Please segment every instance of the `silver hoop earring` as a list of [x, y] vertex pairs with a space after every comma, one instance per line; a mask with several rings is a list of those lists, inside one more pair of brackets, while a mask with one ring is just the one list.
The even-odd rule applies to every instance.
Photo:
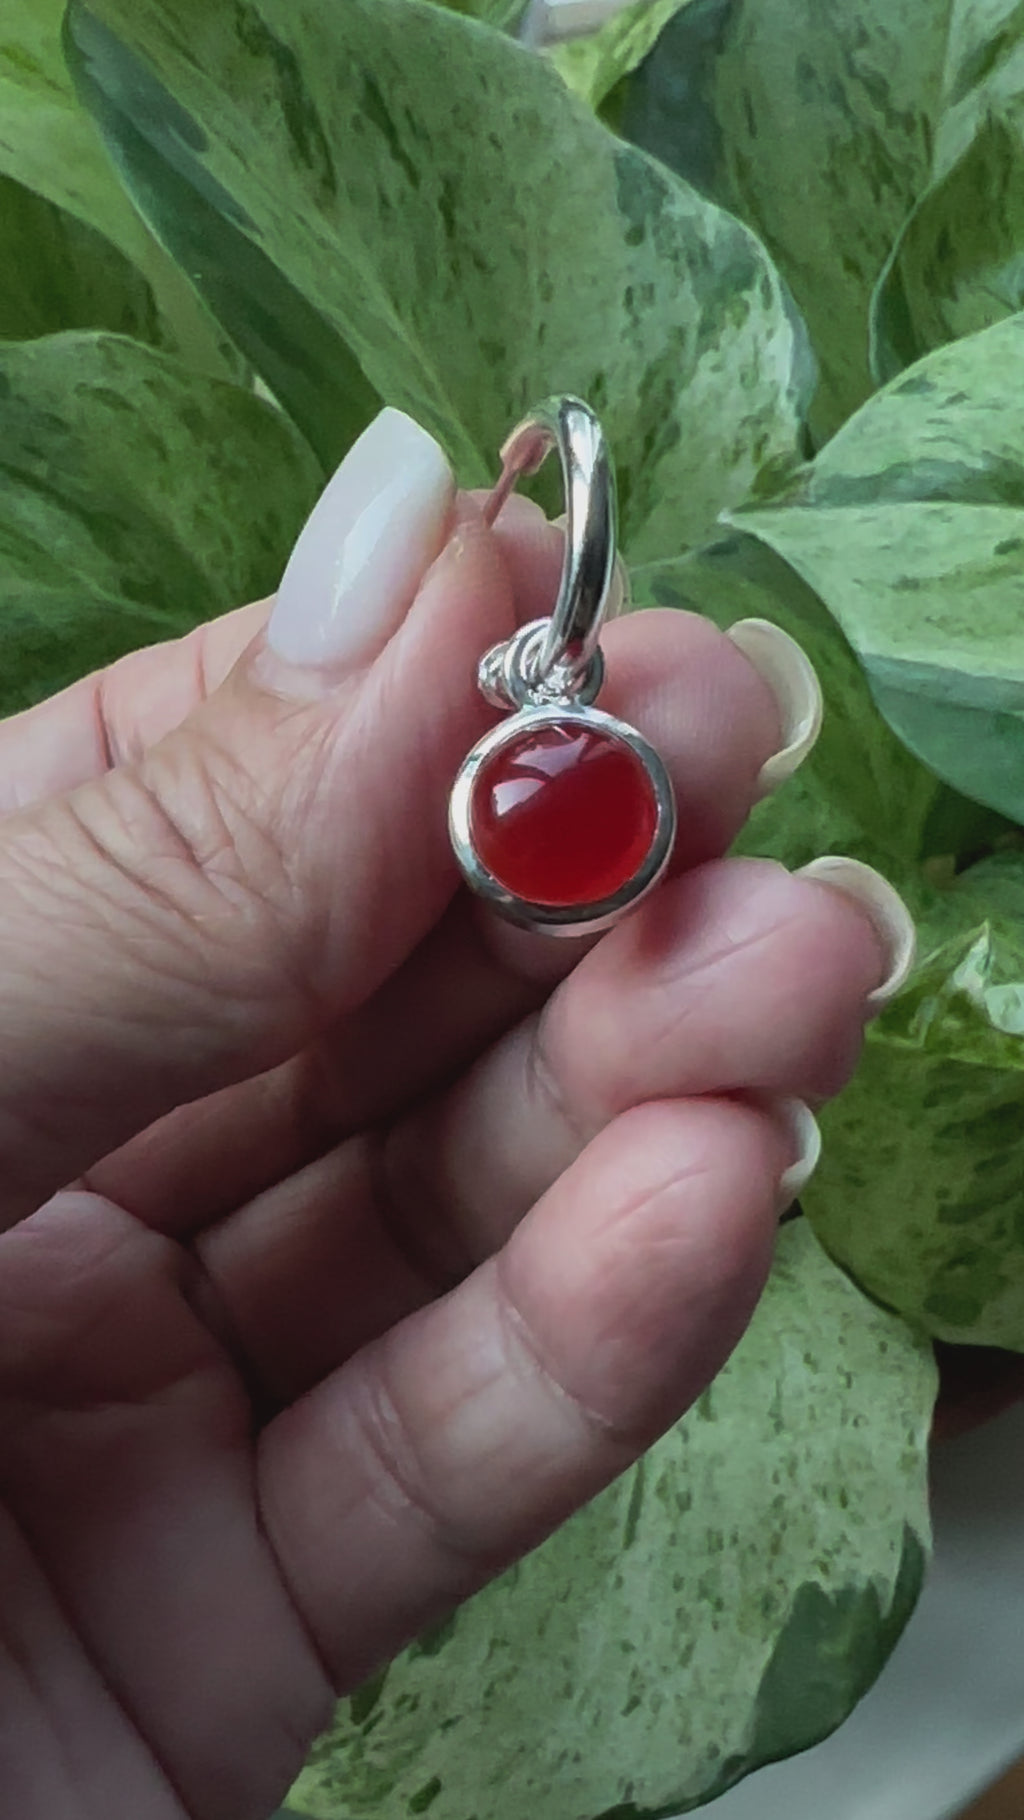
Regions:
[[594, 706], [605, 676], [599, 639], [616, 573], [616, 510], [614, 476], [602, 428], [590, 408], [571, 396], [547, 400], [517, 426], [502, 449], [502, 474], [486, 506], [492, 521], [520, 477], [536, 472], [553, 447], [561, 460], [566, 506], [566, 551], [558, 596], [552, 616], [531, 622], [483, 655], [478, 684], [487, 701], [511, 714], [481, 739], [464, 759], [450, 795], [449, 824], [453, 849], [467, 883], [498, 912], [519, 926], [553, 935], [577, 935], [606, 929], [628, 912], [655, 886], [667, 867], [675, 838], [676, 810], [672, 785], [661, 757], [635, 728]]

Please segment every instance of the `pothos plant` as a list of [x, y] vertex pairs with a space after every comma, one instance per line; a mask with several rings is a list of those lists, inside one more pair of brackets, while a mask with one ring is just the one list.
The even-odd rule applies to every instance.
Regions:
[[486, 482], [502, 437], [523, 410], [551, 391], [578, 392], [601, 412], [618, 462], [623, 537], [636, 601], [775, 620], [802, 641], [821, 673], [829, 711], [817, 753], [780, 795], [758, 808], [741, 846], [794, 865], [836, 849], [879, 865], [919, 915], [921, 958], [909, 986], [872, 1027], [856, 1081], [824, 1117], [824, 1157], [798, 1217], [781, 1230], [774, 1273], [750, 1331], [717, 1383], [646, 1459], [549, 1542], [346, 1702], [295, 1789], [294, 1808], [320, 1820], [522, 1820], [625, 1820], [697, 1807], [759, 1764], [810, 1745], [838, 1724], [877, 1674], [914, 1604], [928, 1548], [926, 1454], [936, 1379], [931, 1341], [1024, 1349], [1024, 317], [1024, 4], [1007, 0], [638, 0], [594, 39], [548, 57], [515, 40], [525, 7], [508, 0], [70, 0], [0, 0], [0, 697], [13, 710], [119, 653], [270, 590], [317, 487], [383, 400], [407, 409], [442, 440], [464, 484]]

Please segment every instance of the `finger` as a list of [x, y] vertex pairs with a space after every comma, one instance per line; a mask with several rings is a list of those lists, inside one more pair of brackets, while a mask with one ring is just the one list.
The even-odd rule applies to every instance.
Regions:
[[[480, 915], [463, 894], [409, 960], [370, 1000], [331, 1032], [314, 1054], [289, 1063], [268, 1082], [253, 1082], [220, 1097], [217, 1104], [176, 1116], [91, 1172], [90, 1185], [152, 1224], [177, 1233], [198, 1229], [304, 1165], [349, 1132], [384, 1120], [471, 1062], [481, 1049], [533, 1008], [580, 957], [577, 945], [498, 929], [490, 915]], [[609, 629], [608, 706], [661, 746], [681, 804], [675, 867], [683, 869], [729, 846], [750, 810], [761, 769], [780, 743], [779, 713], [774, 696], [731, 640], [693, 614], [663, 612], [636, 614]]]
[[526, 1209], [554, 1182], [598, 1132], [628, 1108], [662, 1098], [741, 1094], [822, 1102], [840, 1090], [857, 1064], [871, 995], [892, 969], [875, 924], [849, 893], [824, 888], [767, 860], [717, 861], [674, 881], [588, 955], [544, 1006], [495, 1043], [461, 1079], [396, 1122], [381, 1145], [379, 1198], [386, 1200], [392, 1232], [429, 1233], [431, 1249], [455, 1274], [499, 1248]]
[[[447, 790], [460, 758], [487, 720], [471, 681], [481, 642], [509, 627], [512, 604], [496, 543], [479, 518], [466, 518], [407, 610], [408, 599], [450, 520], [450, 477], [436, 444], [402, 418], [398, 466], [383, 454], [398, 413], [385, 413], [348, 472], [343, 468], [299, 544], [275, 610], [275, 644], [258, 643], [219, 690], [178, 730], [137, 761], [0, 825], [0, 1022], [5, 1048], [0, 1100], [0, 1152], [8, 1223], [169, 1108], [275, 1066], [372, 993], [435, 921], [453, 889], [452, 864], [444, 834]], [[335, 516], [354, 507], [359, 544], [340, 612], [330, 577], [339, 567]]]
[[263, 600], [196, 628], [182, 638], [128, 654], [103, 672], [83, 678], [59, 694], [0, 723], [0, 816], [26, 809], [47, 798], [67, 792], [127, 761], [133, 761], [175, 728], [222, 683], [249, 644], [266, 623], [272, 603]]
[[686, 1409], [725, 1360], [749, 1316], [766, 1274], [772, 1242], [776, 1185], [785, 1161], [783, 1140], [770, 1121], [750, 1108], [706, 1101], [631, 1111], [601, 1134], [516, 1231], [505, 1250], [446, 1298], [423, 1309], [373, 1343], [269, 1426], [261, 1440], [258, 1471], [263, 1523], [295, 1599], [340, 1690], [352, 1687], [414, 1634], [524, 1552], [622, 1470]]
[[[0, 722], [0, 816], [27, 808], [51, 796], [66, 793], [122, 763], [133, 762], [177, 727], [223, 683], [248, 646], [265, 627], [273, 602], [265, 599], [195, 628], [183, 637], [128, 654], [105, 670], [84, 678], [41, 704]], [[554, 600], [563, 549], [559, 534], [532, 502], [517, 496], [510, 500], [492, 534], [508, 573], [516, 620], [524, 622]]]
[[768, 861], [732, 860], [712, 864], [671, 884], [588, 956], [539, 1012], [503, 1036], [460, 1081], [417, 1107], [377, 1138], [344, 1143], [203, 1232], [195, 1242], [210, 1291], [208, 1312], [227, 1327], [253, 1381], [278, 1403], [291, 1399], [373, 1337], [461, 1279], [504, 1244], [528, 1207], [549, 1189], [599, 1131], [628, 1109], [655, 1100], [728, 1093], [819, 1100], [838, 1090], [855, 1065], [871, 994], [890, 969], [873, 922], [851, 896], [790, 874]]

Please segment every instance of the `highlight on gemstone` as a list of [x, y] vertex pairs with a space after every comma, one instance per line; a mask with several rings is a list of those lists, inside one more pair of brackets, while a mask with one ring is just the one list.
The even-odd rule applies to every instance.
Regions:
[[470, 807], [470, 834], [480, 862], [506, 890], [529, 902], [546, 907], [579, 907], [612, 897], [637, 875], [650, 852], [657, 830], [658, 808], [654, 785], [641, 759], [624, 740], [601, 728], [569, 719], [525, 729], [499, 746], [482, 765], [473, 785]]

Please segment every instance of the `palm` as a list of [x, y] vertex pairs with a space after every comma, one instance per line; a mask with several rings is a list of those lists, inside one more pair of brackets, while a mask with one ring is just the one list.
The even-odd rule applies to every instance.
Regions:
[[[757, 863], [718, 860], [749, 807], [758, 768], [779, 740], [772, 700], [737, 651], [699, 621], [657, 614], [621, 625], [608, 640], [617, 708], [659, 736], [685, 801], [676, 875], [645, 911], [584, 954], [531, 938], [504, 940], [457, 899], [353, 1008], [243, 1079], [164, 1117], [90, 1167], [87, 1177], [0, 1237], [0, 1455], [4, 1640], [0, 1782], [8, 1808], [73, 1820], [110, 1812], [140, 1820], [262, 1820], [283, 1796], [336, 1691], [351, 1687], [416, 1630], [536, 1541], [638, 1453], [698, 1392], [737, 1338], [766, 1271], [787, 1136], [760, 1101], [833, 1092], [851, 1066], [880, 957], [870, 926], [846, 898]], [[108, 745], [115, 759], [148, 746], [186, 713], [195, 651], [146, 654], [104, 684]], [[13, 802], [54, 795], [88, 775], [81, 728], [95, 722], [95, 687], [52, 709], [44, 761], [18, 721], [0, 731]], [[259, 623], [259, 608], [207, 634], [206, 667], [214, 684]], [[39, 1119], [59, 1156], [67, 1099]], [[518, 587], [535, 587], [539, 557], [521, 551]], [[690, 679], [691, 712], [677, 714], [678, 675]], [[42, 1186], [27, 1165], [12, 1206]]]

